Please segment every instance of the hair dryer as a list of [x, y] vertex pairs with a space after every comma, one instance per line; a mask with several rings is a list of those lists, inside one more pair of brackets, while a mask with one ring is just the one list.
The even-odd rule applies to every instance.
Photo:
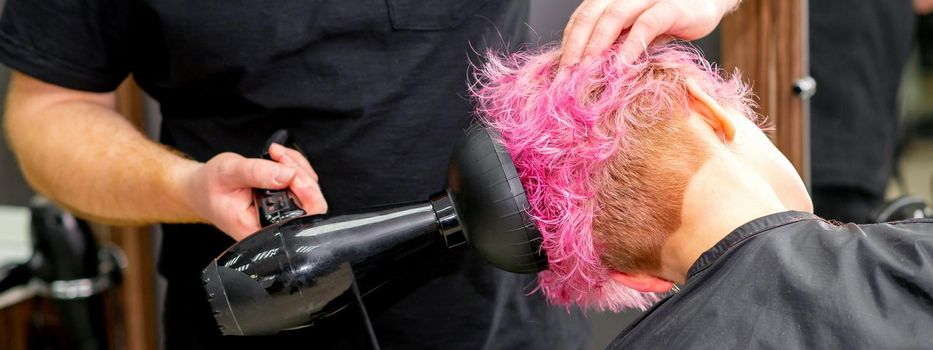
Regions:
[[[498, 268], [517, 273], [535, 273], [547, 268], [547, 258], [540, 248], [541, 236], [526, 212], [529, 205], [511, 158], [493, 133], [480, 125], [468, 128], [452, 154], [448, 175], [448, 188], [423, 202], [374, 209], [355, 214], [335, 216], [322, 215], [308, 216], [296, 205], [294, 197], [287, 191], [255, 190], [255, 200], [264, 228], [230, 247], [203, 270], [202, 280], [217, 323], [224, 335], [261, 335], [304, 326], [342, 310], [354, 301], [347, 294], [355, 278], [363, 295], [382, 285], [396, 259], [427, 249], [450, 248], [465, 242], [487, 261]], [[287, 133], [280, 130], [268, 141], [285, 144]]]

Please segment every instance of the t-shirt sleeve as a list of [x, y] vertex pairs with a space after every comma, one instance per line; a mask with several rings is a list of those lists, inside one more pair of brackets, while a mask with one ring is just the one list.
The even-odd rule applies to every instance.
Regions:
[[113, 91], [129, 73], [128, 50], [128, 39], [130, 28], [130, 0], [7, 0], [0, 19], [0, 61], [13, 69], [49, 83], [73, 89], [97, 92]]

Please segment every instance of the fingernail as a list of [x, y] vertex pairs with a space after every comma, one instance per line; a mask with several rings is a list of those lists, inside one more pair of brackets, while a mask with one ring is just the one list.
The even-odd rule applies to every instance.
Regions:
[[270, 153], [274, 153], [278, 154], [283, 152], [285, 147], [276, 143], [272, 143], [270, 146]]
[[294, 176], [295, 170], [290, 167], [281, 167], [280, 165], [278, 174], [275, 176], [274, 181], [279, 185], [287, 183]]
[[321, 201], [317, 203], [316, 207], [317, 212], [321, 213], [322, 214], [326, 213], [328, 209], [328, 206], [325, 200], [322, 199]]

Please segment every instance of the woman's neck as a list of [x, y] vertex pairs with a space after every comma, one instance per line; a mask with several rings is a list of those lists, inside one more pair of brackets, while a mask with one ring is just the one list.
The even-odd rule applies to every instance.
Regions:
[[691, 179], [684, 194], [681, 212], [681, 226], [666, 240], [661, 252], [661, 271], [657, 271], [660, 277], [676, 283], [684, 283], [689, 269], [701, 255], [738, 227], [757, 218], [787, 210], [770, 185], [753, 171], [742, 164], [728, 150], [719, 150], [705, 163]]

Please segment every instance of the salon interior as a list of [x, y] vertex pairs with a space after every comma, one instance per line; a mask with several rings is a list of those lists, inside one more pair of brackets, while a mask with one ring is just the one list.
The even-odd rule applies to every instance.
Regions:
[[[76, 216], [35, 192], [27, 183], [5, 139], [6, 134], [0, 134], [0, 349], [166, 349], [162, 319], [166, 286], [156, 267], [162, 236], [160, 225], [114, 226]], [[744, 0], [740, 8], [725, 17], [713, 33], [692, 43], [712, 62], [727, 72], [739, 67], [757, 97], [758, 112], [770, 118], [776, 129], [771, 138], [809, 185], [815, 174], [813, 161], [823, 144], [813, 139], [838, 132], [819, 129], [812, 100], [820, 96], [823, 83], [809, 73], [825, 62], [810, 58], [811, 52], [825, 52], [826, 40], [815, 37], [817, 19], [807, 10], [807, 0], [778, 1]], [[872, 151], [889, 160], [879, 171], [888, 175], [883, 201], [871, 211], [876, 222], [932, 216], [928, 205], [933, 202], [933, 16], [917, 14], [910, 32], [910, 50], [897, 85], [895, 109], [889, 117], [896, 120], [891, 142], [880, 144]], [[319, 291], [310, 299], [280, 299], [268, 309], [248, 318], [251, 324], [214, 315], [225, 334], [233, 327], [246, 334], [252, 326], [262, 335], [314, 321], [311, 328], [327, 322], [320, 312], [365, 314], [365, 289], [362, 301], [355, 281], [336, 291]], [[528, 25], [534, 38], [526, 48], [561, 40], [565, 24], [580, 2], [564, 0], [533, 0]], [[146, 136], [158, 141], [161, 117], [158, 103], [128, 79], [117, 90], [119, 107]], [[357, 231], [389, 230], [387, 220], [423, 220], [415, 216], [433, 208], [442, 232], [445, 228], [444, 211], [452, 212], [450, 199], [432, 199], [425, 204], [392, 211], [375, 211], [344, 220]], [[603, 349], [641, 313], [640, 309], [620, 312], [587, 311], [584, 315], [589, 322], [586, 349]], [[222, 293], [218, 282], [227, 272], [216, 263], [204, 271], [206, 294]], [[327, 278], [352, 279], [354, 266], [346, 265]], [[11, 70], [0, 66], [0, 90], [5, 96]], [[339, 301], [339, 306], [305, 306], [314, 298]], [[210, 302], [224, 313], [239, 306], [214, 300]], [[860, 150], [875, 144], [871, 137], [861, 140]], [[312, 254], [312, 249], [298, 247], [295, 254]], [[218, 252], [228, 267], [236, 262]], [[875, 66], [870, 68], [879, 72], [889, 67]], [[459, 240], [453, 233], [444, 240]], [[854, 53], [838, 52], [841, 57]]]

